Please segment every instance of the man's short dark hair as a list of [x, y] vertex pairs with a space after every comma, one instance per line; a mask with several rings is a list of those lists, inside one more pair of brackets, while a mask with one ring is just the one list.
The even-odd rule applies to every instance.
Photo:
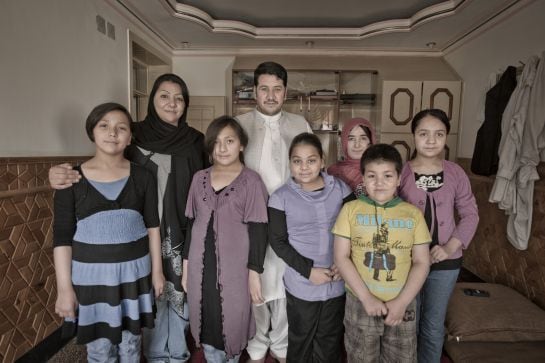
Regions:
[[399, 176], [401, 174], [402, 164], [402, 159], [400, 154], [396, 148], [388, 144], [380, 143], [378, 144], [370, 145], [365, 151], [362, 156], [360, 162], [360, 169], [362, 174], [364, 174], [366, 165], [372, 162], [389, 162], [393, 163]]
[[264, 62], [258, 65], [254, 72], [254, 86], [258, 87], [258, 82], [259, 76], [264, 74], [273, 75], [282, 80], [284, 87], [287, 87], [287, 72], [285, 68], [281, 65], [277, 63], [268, 61], [270, 62]]

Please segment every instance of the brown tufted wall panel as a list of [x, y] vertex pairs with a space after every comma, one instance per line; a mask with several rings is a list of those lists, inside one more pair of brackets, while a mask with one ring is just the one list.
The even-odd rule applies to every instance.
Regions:
[[[487, 282], [499, 283], [512, 287], [545, 309], [545, 180], [541, 180], [536, 183], [534, 192], [533, 219], [531, 236], [526, 251], [519, 251], [508, 242], [506, 234], [507, 215], [494, 204], [488, 202], [489, 197], [495, 178], [473, 175], [469, 170], [470, 160], [462, 158], [459, 162], [464, 168], [470, 177], [471, 184], [478, 203], [480, 222], [475, 238], [464, 255], [464, 267]], [[545, 176], [545, 165], [540, 164], [539, 171], [541, 177]]]
[[61, 321], [54, 313], [56, 291], [52, 252], [52, 202], [53, 192], [48, 186], [48, 170], [50, 166], [67, 161], [72, 163], [87, 159], [83, 157], [73, 158], [43, 157], [45, 158], [0, 158], [0, 362], [12, 362], [29, 350], [59, 327]]

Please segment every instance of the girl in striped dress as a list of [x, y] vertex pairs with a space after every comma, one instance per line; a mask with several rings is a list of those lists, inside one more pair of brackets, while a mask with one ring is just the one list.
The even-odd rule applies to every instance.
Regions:
[[96, 148], [95, 156], [78, 167], [83, 179], [69, 188], [57, 191], [54, 198], [54, 257], [58, 292], [55, 307], [56, 313], [70, 324], [77, 324], [77, 343], [87, 345], [88, 362], [107, 361], [140, 362], [141, 327], [153, 327], [154, 318], [153, 299], [162, 293], [165, 281], [162, 270], [156, 182], [150, 172], [124, 158], [123, 153], [131, 138], [131, 116], [123, 106], [115, 103], [107, 103], [95, 107], [87, 118], [86, 131]]

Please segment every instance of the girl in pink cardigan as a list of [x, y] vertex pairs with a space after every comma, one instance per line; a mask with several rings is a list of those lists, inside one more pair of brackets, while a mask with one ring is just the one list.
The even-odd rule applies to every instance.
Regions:
[[[415, 154], [412, 160], [408, 161], [402, 170], [399, 194], [405, 200], [418, 207], [424, 214], [432, 239], [430, 246], [431, 265], [429, 275], [417, 299], [419, 316], [418, 335], [418, 362], [440, 362], [444, 333], [444, 323], [448, 302], [462, 264], [462, 250], [466, 249], [474, 235], [479, 220], [477, 207], [468, 177], [460, 166], [443, 158], [447, 135], [450, 129], [449, 119], [443, 111], [436, 109], [420, 111], [412, 120], [411, 127], [415, 142]], [[460, 219], [456, 222], [455, 213]]]

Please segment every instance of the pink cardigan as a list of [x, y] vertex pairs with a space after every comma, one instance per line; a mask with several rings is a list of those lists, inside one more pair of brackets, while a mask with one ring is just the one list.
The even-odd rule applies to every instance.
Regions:
[[[408, 161], [404, 166], [401, 175], [401, 181], [399, 189], [399, 195], [406, 201], [416, 206], [424, 213], [426, 202], [426, 196], [429, 195], [431, 200], [435, 200], [438, 228], [438, 237], [440, 246], [446, 244], [451, 237], [459, 239], [462, 243], [462, 248], [466, 250], [474, 235], [478, 224], [479, 218], [476, 202], [470, 186], [469, 179], [463, 169], [455, 163], [445, 160], [443, 162], [443, 169], [444, 185], [438, 190], [431, 192], [427, 192], [416, 187], [414, 173]], [[462, 249], [458, 249], [450, 258], [455, 259], [462, 256]], [[455, 215], [455, 211], [459, 217], [458, 225], [456, 224]]]

